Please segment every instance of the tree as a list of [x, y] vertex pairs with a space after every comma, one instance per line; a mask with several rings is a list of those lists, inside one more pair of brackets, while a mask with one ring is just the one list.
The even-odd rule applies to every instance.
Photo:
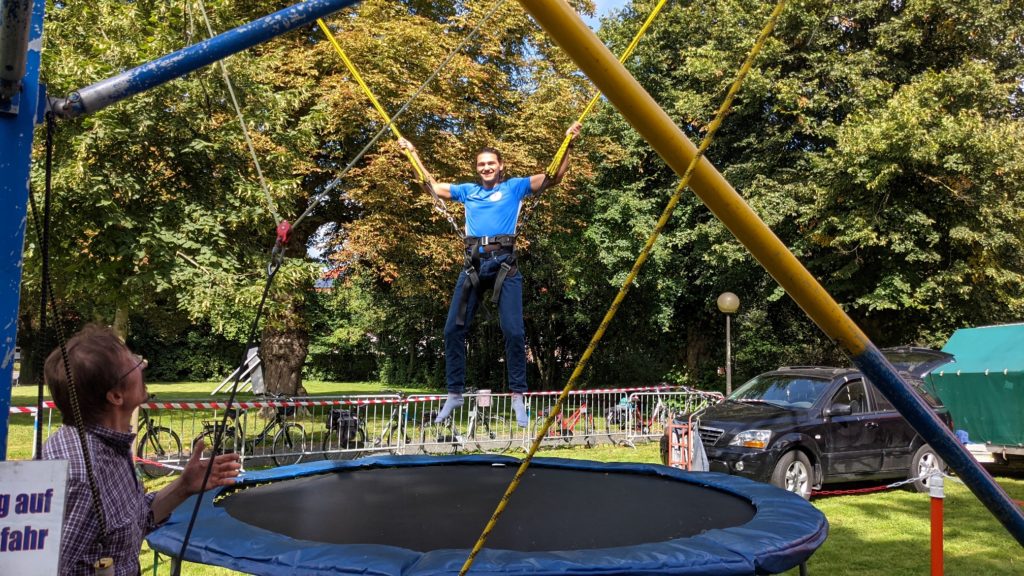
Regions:
[[[1020, 315], [1019, 202], [1016, 193], [1020, 162], [1021, 7], [1010, 3], [854, 2], [790, 4], [744, 87], [708, 156], [762, 217], [873, 337], [885, 344], [915, 342], [935, 344], [960, 324], [1006, 321]], [[725, 288], [742, 295], [738, 359], [752, 362], [743, 369], [755, 372], [779, 363], [778, 358], [830, 359], [835, 349], [819, 335], [808, 337], [809, 323], [705, 209], [692, 199], [682, 203], [647, 272], [649, 291], [638, 285], [646, 309], [636, 316], [656, 321], [663, 334], [675, 334], [685, 341], [680, 359], [690, 375], [708, 374], [707, 343], [721, 337], [707, 319], [716, 316], [712, 300]], [[628, 64], [638, 79], [696, 142], [771, 6], [742, 0], [674, 5], [661, 18]], [[636, 226], [646, 230], [676, 179], [610, 110], [596, 125], [629, 148], [626, 161], [601, 164], [595, 194], [603, 190], [590, 232], [602, 244], [601, 259], [612, 270], [622, 270], [642, 240]], [[637, 3], [617, 21], [606, 21], [603, 31], [613, 45], [623, 46], [651, 3]]]
[[[303, 211], [368, 142], [380, 123], [371, 121], [367, 103], [345, 76], [328, 42], [312, 26], [233, 57], [227, 63], [267, 179], [271, 203], [262, 193], [217, 68], [203, 70], [68, 125], [58, 134], [56, 184], [59, 246], [55, 266], [64, 278], [63, 301], [103, 322], [168, 306], [238, 343], [244, 340], [262, 289], [272, 234], [271, 204], [287, 219]], [[397, 348], [437, 359], [437, 346], [419, 344], [423, 330], [432, 330], [443, 296], [435, 289], [455, 266], [460, 248], [425, 201], [414, 194], [394, 147], [382, 143], [354, 168], [294, 233], [289, 255], [268, 301], [263, 352], [270, 390], [296, 393], [308, 345], [312, 288], [320, 266], [302, 252], [321, 226], [330, 222], [338, 232], [332, 256], [345, 284], [373, 287], [388, 324], [375, 327]], [[533, 114], [528, 93], [516, 84], [534, 72], [551, 74], [554, 63], [536, 57], [552, 49], [519, 10], [509, 4], [484, 31], [481, 38], [401, 120], [403, 131], [427, 141], [445, 129], [456, 148], [425, 144], [438, 171], [459, 164], [473, 146], [507, 130], [514, 114]], [[195, 7], [140, 2], [60, 5], [49, 14], [45, 68], [52, 92], [60, 93], [111, 75], [206, 35], [204, 22]], [[331, 18], [331, 25], [386, 105], [393, 110], [482, 14], [480, 5], [369, 2]], [[223, 30], [271, 11], [273, 3], [210, 2], [204, 7], [214, 30]], [[509, 154], [514, 164], [544, 165], [531, 155], [536, 142], [546, 140], [552, 150], [564, 125], [518, 134], [510, 143], [531, 142]], [[562, 81], [562, 93], [581, 81], [570, 77]], [[428, 47], [413, 54], [405, 48], [412, 44]]]

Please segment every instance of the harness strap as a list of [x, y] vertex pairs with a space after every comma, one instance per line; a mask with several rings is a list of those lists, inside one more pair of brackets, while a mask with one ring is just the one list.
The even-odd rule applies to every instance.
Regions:
[[459, 300], [456, 318], [456, 326], [465, 326], [470, 292], [478, 287], [480, 282], [478, 272], [479, 266], [481, 243], [481, 238], [477, 237], [467, 237], [466, 240], [467, 249], [464, 268], [464, 271], [467, 275], [467, 281], [463, 283], [461, 291], [458, 296]]
[[517, 264], [514, 252], [509, 258], [502, 262], [501, 267], [497, 275], [491, 298], [492, 303], [497, 304], [499, 300], [503, 283], [508, 275], [514, 275], [517, 269]]

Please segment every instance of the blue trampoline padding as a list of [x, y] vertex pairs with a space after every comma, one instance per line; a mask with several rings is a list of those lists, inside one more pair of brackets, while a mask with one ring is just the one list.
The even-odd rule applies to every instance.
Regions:
[[[605, 473], [626, 473], [659, 476], [731, 494], [746, 500], [755, 510], [752, 520], [738, 526], [709, 530], [696, 536], [623, 547], [547, 552], [530, 552], [484, 549], [475, 559], [470, 574], [483, 576], [502, 574], [577, 575], [696, 575], [717, 576], [782, 573], [806, 561], [827, 537], [828, 523], [822, 513], [798, 496], [775, 487], [734, 476], [708, 472], [691, 473], [658, 465], [536, 458], [530, 467], [593, 471], [597, 483]], [[371, 544], [329, 544], [291, 538], [236, 520], [221, 507], [212, 505], [213, 496], [206, 493], [184, 559], [259, 575], [300, 575], [345, 574], [410, 576], [458, 574], [468, 555], [469, 549], [445, 549], [419, 552], [397, 547]], [[504, 456], [381, 456], [342, 462], [321, 461], [247, 473], [239, 485], [257, 485], [338, 471], [462, 464], [520, 465], [517, 459]], [[166, 523], [147, 537], [150, 547], [161, 553], [177, 557], [195, 503], [194, 496], [177, 508]], [[340, 523], [346, 521], [343, 511], [324, 511], [336, 514]], [[424, 530], [431, 529], [429, 521], [425, 521]], [[508, 506], [516, 506], [515, 496]]]

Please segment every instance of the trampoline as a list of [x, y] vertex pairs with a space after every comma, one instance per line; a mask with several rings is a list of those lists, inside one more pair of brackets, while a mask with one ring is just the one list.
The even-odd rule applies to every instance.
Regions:
[[[469, 574], [686, 574], [719, 575], [779, 573], [803, 563], [824, 542], [829, 528], [823, 514], [799, 497], [769, 485], [717, 473], [690, 473], [657, 465], [601, 463], [573, 460], [536, 458], [484, 548], [477, 557]], [[249, 473], [238, 485], [206, 494], [184, 559], [260, 575], [295, 574], [456, 575], [518, 467], [518, 459], [500, 456], [412, 457], [382, 456], [344, 462], [316, 462]], [[189, 498], [148, 540], [154, 551], [177, 556], [195, 501]]]

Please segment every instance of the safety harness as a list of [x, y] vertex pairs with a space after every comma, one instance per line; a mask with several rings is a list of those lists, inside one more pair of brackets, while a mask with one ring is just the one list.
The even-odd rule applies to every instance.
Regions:
[[515, 250], [515, 235], [497, 235], [476, 237], [468, 236], [464, 238], [466, 249], [464, 268], [468, 281], [463, 283], [461, 292], [458, 296], [459, 300], [456, 322], [457, 326], [464, 326], [470, 292], [477, 289], [480, 284], [479, 272], [481, 260], [507, 255], [509, 257], [503, 261], [494, 283], [491, 300], [495, 304], [499, 302], [503, 282], [510, 274], [514, 275], [517, 269]]

